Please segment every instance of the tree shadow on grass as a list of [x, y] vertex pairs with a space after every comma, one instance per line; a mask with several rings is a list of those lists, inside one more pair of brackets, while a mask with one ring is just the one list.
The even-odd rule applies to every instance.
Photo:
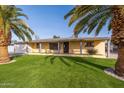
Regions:
[[64, 57], [54, 56], [46, 56], [45, 59], [46, 61], [51, 63], [52, 64], [53, 64], [58, 61], [56, 61], [57, 57], [60, 61], [58, 62], [61, 62], [65, 64], [66, 66], [70, 66], [70, 64], [66, 61], [65, 61]]
[[[45, 59], [46, 60], [51, 63], [52, 64], [53, 64], [57, 61], [54, 59], [58, 58], [60, 61], [61, 62], [65, 64], [67, 66], [71, 66], [71, 64], [69, 62], [69, 61], [72, 62], [76, 64], [84, 67], [84, 66], [88, 68], [90, 68], [87, 66], [90, 66], [98, 69], [103, 70], [109, 67], [101, 65], [91, 62], [92, 61], [88, 61], [88, 59], [86, 59], [79, 57], [64, 57], [60, 56], [62, 57], [56, 56], [46, 56]], [[66, 60], [70, 60], [68, 61]], [[48, 60], [49, 60], [50, 61], [48, 61]]]
[[45, 61], [50, 62], [52, 64], [54, 64], [56, 57], [54, 56], [46, 56], [45, 59]]
[[68, 62], [63, 58], [65, 57], [59, 57], [60, 62], [61, 62], [68, 66], [72, 66], [68, 63], [70, 62]]
[[109, 67], [105, 66], [93, 63], [85, 59], [78, 57], [80, 58], [74, 57], [64, 57], [67, 59], [71, 61], [76, 64], [80, 65], [85, 64], [83, 65], [88, 65], [92, 67], [94, 67], [98, 69], [103, 70]]
[[[59, 57], [60, 61], [61, 62], [68, 66], [68, 67], [72, 66], [71, 63], [73, 63], [77, 65], [80, 65], [81, 67], [91, 69], [91, 68], [84, 64], [80, 64], [76, 62], [73, 62], [75, 61], [67, 58], [69, 57], [65, 58], [67, 57]], [[92, 68], [92, 70], [97, 71], [96, 69]], [[80, 60], [79, 58], [78, 60]], [[72, 58], [73, 58], [73, 57], [72, 56]], [[67, 62], [67, 60], [68, 60], [68, 61]]]
[[10, 56], [11, 61], [12, 60], [19, 57], [24, 56], [24, 54], [14, 54]]

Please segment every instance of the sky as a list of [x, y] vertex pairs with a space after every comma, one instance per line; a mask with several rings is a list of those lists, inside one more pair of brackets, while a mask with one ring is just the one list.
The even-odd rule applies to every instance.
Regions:
[[[54, 35], [62, 37], [71, 37], [73, 33], [73, 31], [74, 25], [73, 25], [70, 27], [68, 27], [68, 23], [69, 19], [68, 20], [64, 20], [64, 15], [75, 6], [65, 5], [57, 5], [59, 6], [53, 5], [27, 5], [25, 6], [16, 6], [20, 8], [21, 8], [26, 15], [28, 15], [29, 19], [27, 20], [25, 19], [27, 23], [28, 23], [30, 27], [40, 39], [50, 38], [54, 37], [52, 36]], [[99, 37], [106, 37], [111, 35], [111, 33], [108, 34], [107, 27], [108, 26], [104, 26], [100, 34], [99, 33]], [[94, 33], [92, 33], [89, 35], [80, 33], [79, 36], [80, 37], [89, 37], [94, 36]], [[17, 38], [14, 34], [13, 36], [13, 40], [17, 40]], [[35, 39], [35, 37], [32, 38]]]

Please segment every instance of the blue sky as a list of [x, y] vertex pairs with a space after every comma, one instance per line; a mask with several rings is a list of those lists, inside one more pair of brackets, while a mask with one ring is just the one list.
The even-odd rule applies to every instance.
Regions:
[[[68, 27], [68, 20], [64, 20], [64, 16], [69, 10], [73, 8], [73, 6], [61, 5], [55, 6], [54, 4], [53, 6], [47, 5], [36, 5], [30, 6], [32, 5], [27, 5], [25, 6], [16, 6], [22, 8], [24, 13], [28, 15], [29, 19], [30, 20], [26, 20], [26, 21], [34, 32], [42, 39], [45, 38], [52, 38], [54, 34], [55, 35], [62, 37], [71, 37], [73, 33], [73, 29], [74, 25], [73, 25], [70, 27]], [[107, 27], [105, 25], [102, 30], [100, 34], [98, 35], [101, 36], [110, 36], [107, 31]], [[94, 36], [94, 33], [89, 34], [91, 35], [83, 34], [82, 33], [78, 36], [81, 37]], [[14, 34], [13, 39], [17, 39], [17, 38]], [[35, 39], [34, 37], [33, 39]]]

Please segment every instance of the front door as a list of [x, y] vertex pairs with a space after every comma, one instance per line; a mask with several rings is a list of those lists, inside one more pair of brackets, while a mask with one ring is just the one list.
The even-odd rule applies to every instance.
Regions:
[[64, 52], [65, 53], [69, 53], [69, 42], [64, 42], [63, 45], [64, 50], [63, 48]]

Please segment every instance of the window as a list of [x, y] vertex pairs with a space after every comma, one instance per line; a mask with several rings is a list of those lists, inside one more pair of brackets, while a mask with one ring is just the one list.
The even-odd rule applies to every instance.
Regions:
[[93, 41], [89, 41], [85, 43], [85, 47], [94, 47], [94, 42]]
[[49, 43], [49, 48], [52, 50], [58, 50], [58, 43]]

